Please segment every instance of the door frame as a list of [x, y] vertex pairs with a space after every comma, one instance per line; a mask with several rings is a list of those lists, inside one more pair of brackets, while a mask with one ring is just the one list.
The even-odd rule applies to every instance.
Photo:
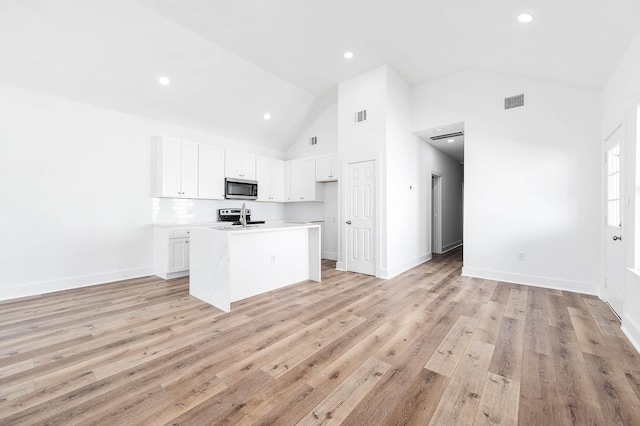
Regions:
[[431, 254], [442, 254], [443, 250], [442, 239], [442, 173], [433, 171], [431, 173], [431, 196], [430, 200], [431, 234], [430, 232], [431, 240]]
[[[602, 146], [603, 157], [601, 178], [602, 182], [603, 221], [602, 236], [603, 246], [604, 278], [600, 292], [600, 298], [607, 303], [615, 314], [621, 319], [624, 315], [626, 299], [627, 235], [631, 235], [626, 231], [629, 223], [626, 213], [626, 201], [628, 198], [626, 182], [628, 161], [626, 148], [628, 136], [628, 124], [626, 120], [623, 120], [604, 138]], [[619, 184], [620, 198], [620, 221], [622, 225], [619, 231], [614, 231], [611, 226], [607, 224], [608, 208], [607, 203], [608, 189], [607, 185], [608, 167], [606, 160], [608, 152], [609, 141], [614, 137], [619, 138], [620, 152], [620, 180]], [[621, 235], [624, 234], [620, 249], [622, 252], [622, 269], [618, 271], [620, 281], [619, 285], [621, 290], [619, 295], [621, 305], [616, 309], [613, 303], [617, 290], [612, 292], [609, 286], [608, 264], [610, 255], [608, 251], [611, 243], [609, 239], [613, 233]]]
[[338, 188], [339, 209], [338, 216], [339, 225], [338, 228], [338, 260], [336, 263], [336, 269], [342, 271], [347, 271], [346, 257], [347, 247], [346, 221], [347, 211], [347, 177], [348, 166], [351, 164], [373, 161], [374, 165], [375, 198], [374, 202], [375, 208], [374, 242], [375, 258], [375, 277], [380, 277], [381, 266], [386, 262], [381, 249], [381, 228], [383, 219], [381, 207], [387, 201], [381, 191], [381, 167], [382, 159], [381, 155], [376, 157], [339, 159], [340, 163], [340, 176]]

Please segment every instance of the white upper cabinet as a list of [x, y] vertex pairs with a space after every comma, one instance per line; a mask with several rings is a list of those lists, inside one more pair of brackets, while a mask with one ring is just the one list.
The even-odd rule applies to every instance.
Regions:
[[224, 199], [224, 177], [258, 181], [258, 201], [273, 202], [310, 202], [323, 200], [323, 186], [320, 182], [337, 180], [337, 154], [303, 158], [285, 161], [225, 150], [219, 148], [178, 139], [163, 137], [154, 137], [155, 161], [156, 166], [153, 194], [157, 197], [207, 199]]
[[[315, 157], [310, 157], [306, 158], [289, 160], [289, 188], [290, 194], [287, 201], [297, 202], [316, 201], [322, 201], [323, 197], [323, 192], [321, 187], [316, 181]], [[284, 192], [287, 192], [286, 187]]]
[[321, 182], [334, 181], [338, 181], [339, 171], [338, 153], [331, 153], [316, 157], [316, 175], [315, 180]]
[[302, 184], [303, 176], [303, 160], [301, 159], [290, 160], [290, 190], [289, 201], [295, 202], [304, 200], [303, 191], [303, 182]]
[[198, 144], [196, 143], [170, 138], [159, 138], [155, 140], [156, 160], [156, 174], [154, 195], [160, 197], [178, 197], [197, 198], [198, 194]]
[[200, 144], [199, 147], [198, 182], [198, 198], [205, 199], [224, 199], [224, 175], [225, 155], [224, 150], [206, 145]]
[[284, 164], [284, 201], [288, 202], [292, 201], [291, 194], [291, 161], [285, 161]]
[[285, 201], [284, 193], [285, 171], [285, 162], [280, 160], [261, 157], [257, 157], [256, 166], [256, 173], [258, 184], [258, 197], [257, 201], [280, 202]]
[[256, 180], [256, 157], [255, 155], [231, 151], [225, 151], [225, 177], [249, 180]]

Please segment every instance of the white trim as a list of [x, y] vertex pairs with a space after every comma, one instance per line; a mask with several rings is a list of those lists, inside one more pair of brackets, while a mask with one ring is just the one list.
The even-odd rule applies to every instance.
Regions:
[[6, 300], [24, 297], [35, 296], [53, 292], [61, 291], [90, 286], [108, 283], [121, 280], [130, 279], [153, 275], [153, 266], [116, 271], [73, 277], [69, 277], [61, 279], [28, 283], [1, 289], [0, 300]]
[[599, 283], [592, 283], [568, 280], [531, 275], [513, 273], [480, 269], [469, 267], [463, 267], [461, 276], [465, 276], [513, 283], [559, 290], [575, 292], [598, 296], [600, 287]]
[[338, 253], [334, 252], [323, 252], [322, 257], [322, 258], [330, 260], [337, 261], [338, 259]]
[[624, 122], [621, 122], [608, 136], [604, 138], [604, 142], [608, 142], [609, 139], [612, 138], [617, 131], [618, 130], [623, 126]]
[[171, 273], [167, 273], [164, 277], [156, 274], [156, 276], [160, 276], [160, 278], [162, 278], [166, 280], [183, 277], [188, 276], [189, 276], [190, 272], [190, 270], [186, 270], [184, 271], [180, 271]]
[[628, 317], [625, 314], [622, 319], [622, 324], [621, 329], [635, 348], [636, 350], [640, 352], [640, 327], [636, 324]]
[[459, 240], [455, 242], [447, 245], [443, 247], [443, 251], [442, 254], [446, 253], [459, 247], [463, 245], [463, 240]]
[[[442, 189], [443, 185], [442, 181], [443, 177], [441, 172], [431, 170], [431, 183], [430, 187], [431, 191], [430, 205], [431, 219], [431, 253], [443, 254], [444, 252], [442, 237]], [[434, 192], [434, 179], [436, 189]]]
[[402, 273], [419, 265], [432, 259], [432, 253], [428, 253], [424, 255], [402, 264], [398, 266], [391, 269], [381, 269], [379, 278], [388, 279], [392, 278]]

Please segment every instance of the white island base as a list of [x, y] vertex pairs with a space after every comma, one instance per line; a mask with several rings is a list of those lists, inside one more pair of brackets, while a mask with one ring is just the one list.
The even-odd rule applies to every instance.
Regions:
[[279, 224], [244, 228], [240, 227], [213, 228], [199, 228], [191, 230], [190, 267], [190, 294], [226, 312], [230, 312], [230, 303], [306, 280], [321, 281], [320, 243], [321, 239], [320, 225], [308, 224], [301, 225]]

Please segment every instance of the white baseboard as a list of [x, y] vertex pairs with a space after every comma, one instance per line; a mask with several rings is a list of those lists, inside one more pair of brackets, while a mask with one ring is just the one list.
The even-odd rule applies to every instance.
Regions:
[[394, 267], [380, 270], [380, 278], [389, 279], [401, 274], [406, 271], [427, 261], [432, 259], [432, 253], [428, 253], [424, 255], [402, 264]]
[[166, 280], [183, 277], [188, 276], [189, 276], [190, 272], [191, 271], [187, 270], [185, 271], [175, 272], [166, 274], [166, 277], [160, 277]]
[[338, 253], [330, 252], [323, 252], [322, 254], [322, 258], [337, 261], [338, 259]]
[[345, 262], [337, 261], [336, 266], [336, 270], [342, 271], [346, 271], [344, 263]]
[[463, 240], [459, 240], [459, 241], [443, 246], [443, 252], [442, 254], [446, 253], [463, 245]]
[[548, 288], [558, 290], [576, 292], [593, 295], [599, 295], [599, 287], [598, 283], [592, 283], [560, 279], [538, 276], [487, 270], [469, 267], [462, 267], [462, 276], [466, 276], [525, 285]]
[[640, 327], [632, 320], [625, 315], [623, 315], [621, 329], [638, 352], [640, 352]]
[[153, 273], [153, 266], [146, 267], [88, 275], [39, 282], [27, 283], [16, 286], [1, 289], [0, 296], [0, 300], [6, 300], [24, 297], [34, 296], [54, 292], [78, 288], [96, 285], [127, 279], [137, 278], [152, 275]]

